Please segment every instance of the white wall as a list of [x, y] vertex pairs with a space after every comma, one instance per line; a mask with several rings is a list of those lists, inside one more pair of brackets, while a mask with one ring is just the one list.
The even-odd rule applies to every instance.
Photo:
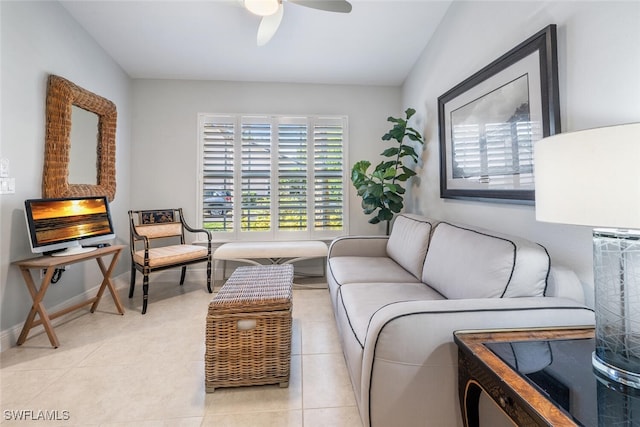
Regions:
[[531, 206], [441, 199], [439, 195], [439, 157], [437, 111], [437, 98], [450, 89], [548, 25], [556, 23], [558, 32], [559, 81], [562, 131], [571, 131], [600, 126], [640, 121], [640, 2], [487, 2], [454, 2], [403, 87], [403, 105], [417, 108], [418, 124], [425, 132], [427, 143], [423, 159], [424, 164], [407, 197], [408, 210], [437, 218], [457, 221], [523, 236], [543, 244], [549, 251], [554, 263], [568, 266], [575, 270], [586, 287], [591, 301], [593, 289], [591, 230], [586, 227], [540, 223], [535, 220], [535, 209]]
[[[118, 109], [116, 152], [117, 194], [111, 207], [119, 243], [128, 242], [128, 228], [126, 220], [129, 198], [130, 91], [130, 80], [124, 72], [70, 16], [57, 2], [26, 2], [0, 1], [1, 31], [1, 124], [0, 157], [10, 159], [10, 175], [16, 179], [16, 194], [0, 196], [0, 330], [2, 334], [2, 347], [16, 342], [15, 328], [23, 323], [31, 306], [31, 300], [18, 269], [9, 263], [32, 256], [29, 246], [24, 215], [24, 199], [41, 197], [42, 168], [44, 159], [46, 85], [49, 73], [62, 76], [82, 87], [113, 101]], [[71, 270], [65, 273], [60, 282], [49, 289], [45, 303], [47, 307], [62, 306], [100, 283], [101, 277], [96, 263], [75, 264]], [[122, 272], [128, 267], [127, 256], [122, 256], [116, 272]]]
[[[118, 109], [117, 151], [117, 195], [112, 207], [120, 244], [128, 239], [126, 211], [131, 208], [184, 206], [190, 220], [195, 219], [197, 138], [197, 114], [222, 112], [288, 114], [347, 114], [349, 118], [349, 165], [364, 158], [376, 163], [385, 145], [379, 139], [390, 127], [385, 117], [400, 114], [406, 105], [418, 110], [418, 129], [424, 129], [427, 145], [419, 167], [419, 175], [407, 195], [407, 211], [501, 230], [536, 240], [548, 248], [555, 263], [571, 266], [588, 286], [592, 283], [591, 260], [591, 231], [584, 227], [543, 224], [535, 221], [534, 207], [440, 199], [437, 127], [437, 97], [550, 23], [558, 24], [558, 43], [562, 126], [565, 131], [640, 120], [640, 2], [454, 2], [402, 89], [385, 87], [144, 80], [131, 81], [119, 67], [56, 2], [0, 2], [1, 75], [0, 156], [11, 160], [10, 175], [16, 178], [16, 195], [0, 195], [0, 328], [3, 345], [16, 339], [6, 334], [22, 324], [32, 302], [17, 270], [9, 262], [31, 256], [23, 215], [23, 199], [40, 197], [44, 146], [46, 75], [55, 73], [115, 102]], [[61, 286], [52, 289], [45, 302], [48, 307], [66, 303], [86, 291], [100, 278], [94, 266], [88, 265], [66, 272]], [[370, 226], [359, 208], [360, 201], [349, 186], [350, 234], [382, 234], [383, 226]], [[128, 269], [127, 256], [122, 256], [116, 274]]]
[[[400, 87], [386, 87], [264, 83], [156, 80], [133, 80], [133, 120], [135, 124], [133, 135], [131, 189], [132, 209], [183, 207], [188, 221], [195, 224], [197, 183], [198, 113], [329, 114], [343, 114], [349, 116], [348, 166], [361, 159], [368, 159], [376, 163], [380, 160], [379, 154], [387, 147], [380, 139], [391, 126], [386, 120], [389, 115], [397, 116], [400, 111]], [[384, 234], [384, 228], [367, 224], [368, 218], [362, 212], [355, 190], [349, 180], [350, 234]]]

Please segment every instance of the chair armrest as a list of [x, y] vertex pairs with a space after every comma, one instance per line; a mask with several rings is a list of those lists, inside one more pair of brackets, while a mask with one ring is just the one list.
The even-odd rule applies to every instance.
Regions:
[[136, 250], [135, 245], [137, 241], [143, 241], [144, 248], [145, 252], [145, 259], [148, 259], [149, 241], [148, 237], [137, 233], [135, 225], [131, 224], [130, 227], [130, 231], [131, 235], [130, 240], [130, 249], [132, 260], [134, 254]]
[[190, 226], [186, 221], [183, 214], [182, 209], [179, 209], [179, 214], [182, 225], [187, 231], [194, 233], [203, 233], [207, 235], [207, 239], [210, 247], [212, 237], [211, 233], [210, 231], [203, 228], [195, 228]]
[[184, 228], [188, 231], [194, 233], [205, 233], [207, 236], [207, 240], [210, 244], [212, 240], [212, 236], [210, 231], [206, 229], [191, 228], [190, 226], [185, 223], [183, 223]]
[[340, 256], [363, 256], [376, 257], [387, 256], [386, 248], [389, 237], [387, 236], [343, 236], [332, 241], [329, 247], [328, 258]]

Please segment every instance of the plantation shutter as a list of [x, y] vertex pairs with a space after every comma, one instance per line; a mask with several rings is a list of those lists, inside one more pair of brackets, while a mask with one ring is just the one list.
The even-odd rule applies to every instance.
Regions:
[[246, 231], [266, 231], [271, 230], [271, 123], [267, 117], [244, 117], [242, 121], [241, 152], [241, 175], [240, 179], [241, 185], [241, 230]]
[[344, 127], [343, 120], [339, 118], [318, 118], [313, 128], [314, 172], [314, 229], [319, 230], [341, 230], [343, 226], [344, 206], [344, 195], [345, 191], [343, 178], [344, 164]]
[[281, 231], [306, 230], [308, 226], [307, 216], [308, 174], [307, 153], [308, 149], [307, 130], [307, 118], [282, 118], [278, 126], [278, 157], [277, 161], [278, 181], [278, 221], [277, 228]]
[[345, 232], [345, 194], [346, 117], [230, 115], [201, 115], [199, 121], [201, 136], [201, 196], [198, 209], [202, 225], [223, 239], [284, 239], [333, 238]]
[[202, 187], [203, 221], [212, 224], [211, 228], [217, 231], [231, 231], [233, 227], [233, 214], [232, 203], [234, 191], [234, 157], [235, 121], [233, 117], [220, 117], [208, 118], [202, 125]]

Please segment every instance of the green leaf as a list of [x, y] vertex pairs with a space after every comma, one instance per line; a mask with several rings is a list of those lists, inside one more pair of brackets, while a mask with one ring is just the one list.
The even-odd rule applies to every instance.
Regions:
[[402, 201], [398, 202], [393, 202], [389, 203], [389, 210], [395, 213], [398, 213], [402, 211], [403, 205]]
[[421, 143], [423, 143], [423, 139], [421, 134], [416, 130], [413, 128], [407, 128], [407, 136], [409, 136], [412, 140], [417, 141]]
[[351, 178], [355, 185], [358, 187], [360, 182], [366, 178], [367, 169], [370, 167], [371, 163], [365, 159], [354, 164], [352, 168]]
[[397, 179], [395, 180], [404, 182], [406, 181], [413, 176], [417, 175], [415, 174], [417, 173], [409, 169], [404, 169], [404, 173], [400, 174], [395, 178]]
[[397, 203], [402, 204], [402, 202], [403, 198], [397, 194], [392, 192], [388, 192], [384, 194], [386, 195], [388, 200], [392, 203]]
[[389, 168], [394, 168], [394, 170], [399, 162], [395, 160], [390, 160], [392, 161], [387, 161], [380, 164], [377, 166], [381, 169], [383, 169], [385, 170]]
[[375, 178], [376, 178], [381, 181], [383, 181], [388, 169], [384, 168], [376, 168], [376, 170], [372, 173], [372, 177]]
[[412, 108], [407, 108], [405, 111], [407, 121], [408, 120], [416, 113], [416, 110]]
[[417, 175], [415, 174], [417, 173], [413, 170], [405, 166], [402, 166], [402, 167], [404, 174], [411, 176]]
[[385, 171], [384, 178], [386, 180], [388, 180], [394, 178], [396, 174], [396, 169], [394, 168], [389, 168]]
[[398, 184], [390, 183], [389, 183], [385, 185], [388, 191], [386, 192], [392, 192], [397, 193], [398, 191], [396, 190], [400, 187], [401, 188]]
[[404, 132], [405, 128], [401, 126], [397, 125], [396, 125], [389, 133], [393, 139], [398, 140], [396, 141], [401, 142], [404, 137]]
[[375, 184], [371, 186], [369, 190], [370, 194], [375, 197], [378, 198], [383, 194], [383, 186], [380, 184]]
[[403, 145], [403, 150], [401, 156], [401, 157], [410, 156], [415, 160], [417, 160], [418, 156], [414, 148], [408, 145]]
[[381, 221], [388, 221], [392, 219], [393, 217], [393, 212], [390, 210], [386, 208], [381, 208], [377, 216], [377, 218]]
[[380, 219], [376, 216], [375, 216], [371, 218], [370, 218], [368, 222], [371, 224], [376, 224], [380, 223]]
[[363, 199], [362, 204], [364, 205], [377, 207], [379, 204], [379, 197], [375, 196], [370, 193], [368, 193], [363, 196]]
[[388, 148], [381, 153], [381, 155], [388, 157], [396, 156], [399, 152], [401, 150], [397, 147], [391, 147], [389, 148]]

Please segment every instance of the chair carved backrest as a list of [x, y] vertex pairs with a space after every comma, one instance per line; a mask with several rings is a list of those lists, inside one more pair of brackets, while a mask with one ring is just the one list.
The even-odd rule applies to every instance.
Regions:
[[129, 213], [132, 238], [131, 243], [133, 247], [134, 241], [146, 238], [149, 240], [167, 238], [179, 238], [181, 244], [185, 244], [183, 217], [181, 208], [176, 209], [149, 210], [131, 211]]

